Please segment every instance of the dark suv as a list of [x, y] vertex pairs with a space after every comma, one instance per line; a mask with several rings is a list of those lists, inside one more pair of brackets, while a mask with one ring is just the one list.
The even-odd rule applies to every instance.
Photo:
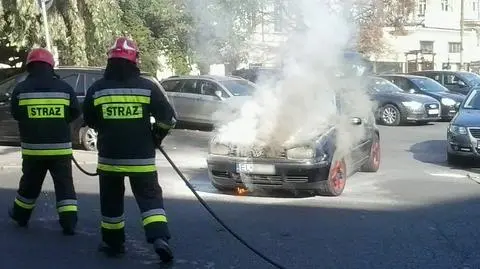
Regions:
[[464, 95], [467, 95], [472, 88], [480, 83], [480, 76], [474, 73], [461, 71], [436, 71], [428, 70], [426, 71], [418, 71], [412, 72], [409, 74], [420, 76], [424, 76], [433, 79], [447, 88], [451, 91]]
[[[21, 73], [0, 82], [0, 141], [5, 142], [18, 143], [20, 140], [17, 123], [10, 114], [10, 96], [16, 84], [24, 80], [28, 74]], [[72, 86], [76, 93], [79, 103], [83, 104], [87, 89], [97, 80], [103, 76], [104, 69], [95, 67], [60, 67], [55, 69], [55, 73]], [[84, 122], [82, 117], [72, 123], [72, 140], [74, 145], [79, 146], [86, 150], [92, 151], [96, 150], [97, 135], [95, 131], [87, 127]], [[158, 82], [154, 77], [142, 72], [142, 76], [151, 80], [158, 84]]]

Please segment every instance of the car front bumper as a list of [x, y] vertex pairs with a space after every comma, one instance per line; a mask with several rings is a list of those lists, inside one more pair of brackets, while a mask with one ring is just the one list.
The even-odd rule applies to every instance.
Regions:
[[426, 103], [419, 109], [415, 109], [405, 106], [404, 107], [404, 119], [408, 121], [426, 121], [424, 122], [433, 121], [437, 121], [441, 119], [441, 113], [442, 113], [438, 103]]
[[[327, 179], [330, 165], [328, 161], [311, 162], [293, 161], [282, 159], [257, 159], [215, 155], [209, 155], [207, 159], [208, 169], [209, 176], [213, 185], [223, 188], [230, 189], [234, 189], [238, 187], [245, 188], [252, 186], [255, 188], [266, 189], [299, 190], [314, 190], [318, 189], [320, 182]], [[261, 167], [263, 171], [253, 171], [245, 172], [239, 171], [239, 166], [245, 166], [246, 164], [250, 165], [250, 168], [255, 170]], [[252, 163], [258, 168], [252, 168]]]
[[441, 119], [447, 120], [451, 120], [456, 114], [457, 112], [455, 108], [455, 106], [447, 106], [442, 104], [441, 107]]
[[[465, 157], [474, 158], [480, 158], [480, 128], [467, 128], [467, 134], [455, 134], [448, 132], [447, 135], [447, 150], [448, 154]], [[479, 130], [476, 133], [473, 129]]]

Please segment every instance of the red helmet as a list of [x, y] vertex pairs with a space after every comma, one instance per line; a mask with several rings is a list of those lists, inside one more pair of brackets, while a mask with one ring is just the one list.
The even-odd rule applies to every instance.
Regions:
[[52, 53], [46, 49], [42, 48], [35, 48], [30, 51], [27, 57], [26, 63], [27, 65], [32, 62], [43, 62], [47, 63], [53, 67], [54, 65], [55, 67], [55, 62], [54, 57]]
[[134, 41], [125, 37], [121, 37], [116, 39], [114, 44], [110, 49], [108, 52], [108, 59], [115, 58], [122, 58], [128, 60], [137, 64], [138, 63], [138, 59], [139, 53], [138, 48]]

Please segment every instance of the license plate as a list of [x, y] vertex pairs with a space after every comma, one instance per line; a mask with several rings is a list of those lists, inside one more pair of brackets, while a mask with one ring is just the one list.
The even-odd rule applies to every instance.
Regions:
[[439, 109], [430, 109], [432, 110], [428, 110], [428, 114], [430, 115], [437, 114], [439, 113]]
[[253, 174], [257, 174], [274, 175], [275, 173], [275, 166], [273, 165], [263, 164], [243, 163], [237, 163], [236, 168], [237, 173]]

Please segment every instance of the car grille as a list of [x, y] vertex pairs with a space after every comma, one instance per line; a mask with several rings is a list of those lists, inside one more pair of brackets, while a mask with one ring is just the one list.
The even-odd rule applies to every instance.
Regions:
[[253, 147], [252, 149], [247, 151], [243, 151], [239, 150], [237, 146], [233, 146], [230, 151], [230, 156], [242, 157], [251, 158], [276, 158], [285, 159], [286, 157], [286, 153], [285, 151], [281, 151], [281, 152], [269, 150], [268, 148]]
[[475, 138], [480, 138], [480, 127], [472, 127], [467, 129], [469, 130], [469, 131], [472, 137], [473, 136]]
[[[244, 178], [244, 183], [248, 183], [256, 185], [281, 185], [285, 182], [296, 183], [305, 183], [309, 181], [309, 175], [305, 174], [304, 175], [296, 174], [298, 175], [293, 174], [273, 175], [259, 175], [253, 174], [255, 175], [247, 175], [245, 179]], [[233, 179], [238, 183], [242, 183], [242, 179], [239, 174], [235, 173], [231, 173], [224, 171], [213, 170], [212, 175], [218, 178]]]

